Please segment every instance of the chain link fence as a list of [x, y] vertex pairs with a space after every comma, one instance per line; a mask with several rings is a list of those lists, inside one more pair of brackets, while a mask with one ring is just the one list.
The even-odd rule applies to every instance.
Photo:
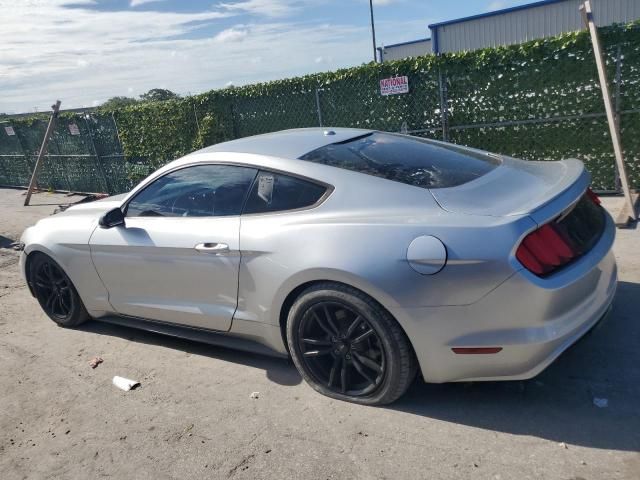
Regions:
[[[143, 177], [166, 162], [212, 143], [290, 128], [322, 126], [363, 128], [400, 132], [444, 140], [530, 160], [554, 160], [572, 157], [582, 159], [593, 176], [593, 187], [599, 191], [615, 192], [619, 190], [612, 147], [591, 44], [586, 34], [571, 34], [522, 45], [440, 57], [428, 56], [296, 78], [252, 86], [215, 91], [177, 101], [143, 105], [108, 114], [92, 112], [65, 115], [59, 118], [38, 183], [40, 187], [61, 190], [117, 193], [127, 191]], [[602, 37], [621, 130], [626, 163], [632, 187], [640, 188], [640, 24], [603, 29]], [[8, 121], [0, 124], [0, 185], [27, 186], [46, 126], [46, 120]], [[379, 80], [395, 76], [408, 76], [409, 93], [381, 96]]]
[[[145, 159], [130, 160], [125, 157], [114, 117], [87, 112], [58, 118], [47, 148], [47, 153], [37, 180], [38, 187], [43, 189], [92, 193], [117, 193], [127, 191], [133, 187], [137, 180], [151, 173], [151, 167]], [[0, 185], [4, 186], [23, 187], [28, 185], [48, 123], [47, 119], [32, 119], [26, 123], [11, 121], [0, 122]]]

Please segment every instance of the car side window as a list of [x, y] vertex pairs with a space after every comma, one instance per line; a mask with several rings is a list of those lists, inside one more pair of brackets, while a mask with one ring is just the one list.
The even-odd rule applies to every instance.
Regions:
[[201, 217], [239, 215], [251, 184], [257, 173], [256, 169], [244, 167], [224, 165], [197, 165], [174, 171], [163, 176], [153, 182], [136, 195], [127, 205], [126, 217], [162, 216], [167, 217]]
[[260, 171], [256, 179], [242, 214], [272, 212], [290, 210], [312, 206], [321, 198], [326, 191], [326, 187], [304, 180], [286, 175], [264, 171]]

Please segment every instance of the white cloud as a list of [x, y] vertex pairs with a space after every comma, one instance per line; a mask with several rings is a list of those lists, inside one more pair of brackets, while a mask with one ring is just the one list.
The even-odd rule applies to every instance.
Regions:
[[399, 0], [374, 0], [373, 3], [376, 6], [386, 6], [395, 3], [399, 3]]
[[[56, 98], [61, 98], [64, 109], [90, 105], [97, 99], [105, 100], [114, 96], [130, 96], [163, 86], [179, 93], [200, 92], [223, 87], [233, 76], [235, 85], [278, 79], [317, 71], [323, 69], [345, 67], [369, 61], [371, 48], [368, 25], [323, 25], [245, 18], [235, 26], [222, 31], [216, 36], [189, 38], [185, 36], [204, 22], [216, 22], [221, 18], [233, 16], [229, 9], [196, 13], [183, 13], [133, 10], [113, 11], [62, 7], [71, 0], [0, 0], [3, 40], [0, 44], [0, 112], [15, 113], [32, 109], [35, 104], [45, 111]], [[418, 37], [424, 29], [424, 21], [398, 23], [378, 22], [381, 36], [392, 42], [400, 27], [404, 35]], [[92, 0], [73, 0], [74, 4], [90, 4]], [[316, 57], [322, 57], [323, 62], [315, 63]]]
[[130, 6], [132, 7], [136, 7], [144, 4], [151, 3], [155, 3], [165, 1], [167, 0], [130, 0]]
[[229, 29], [223, 30], [214, 36], [213, 40], [217, 43], [229, 43], [240, 42], [245, 39], [248, 33], [246, 29], [236, 28], [238, 27], [234, 27]]
[[496, 0], [494, 1], [493, 1], [488, 4], [487, 11], [492, 11], [504, 9], [507, 5], [506, 1], [502, 0]]
[[283, 17], [291, 15], [301, 7], [303, 2], [299, 0], [243, 0], [232, 3], [221, 3], [220, 6], [225, 8], [230, 11], [238, 11], [251, 14], [269, 17]]

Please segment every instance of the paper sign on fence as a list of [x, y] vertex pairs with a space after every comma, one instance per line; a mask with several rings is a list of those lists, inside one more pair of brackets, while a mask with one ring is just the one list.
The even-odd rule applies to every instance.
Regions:
[[397, 94], [408, 93], [409, 91], [408, 76], [399, 76], [397, 77], [386, 78], [380, 80], [380, 92], [382, 96]]

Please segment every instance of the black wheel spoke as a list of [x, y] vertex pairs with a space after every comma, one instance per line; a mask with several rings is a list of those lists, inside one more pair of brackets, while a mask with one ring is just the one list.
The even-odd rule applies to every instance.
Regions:
[[63, 304], [61, 296], [57, 296], [57, 298], [56, 303], [59, 308], [59, 313], [66, 316], [67, 312]]
[[378, 364], [373, 360], [363, 355], [356, 352], [354, 352], [354, 357], [367, 367], [377, 372], [378, 373], [382, 372], [382, 366]]
[[324, 331], [331, 337], [335, 336], [337, 333], [336, 331], [332, 331], [329, 327], [327, 327], [320, 317], [312, 310], [312, 314], [314, 317], [319, 327]]
[[60, 304], [63, 310], [65, 315], [69, 313], [71, 310], [71, 304], [70, 299], [69, 297], [68, 299], [66, 295], [61, 295], [60, 298]]
[[333, 334], [338, 334], [340, 331], [336, 326], [334, 322], [331, 314], [326, 304], [323, 304], [323, 308], [325, 315], [327, 321], [331, 329], [336, 333]]
[[54, 280], [53, 274], [51, 270], [51, 266], [49, 263], [45, 263], [44, 266], [43, 271], [45, 274], [47, 278], [51, 283], [55, 283], [55, 278]]
[[351, 342], [354, 343], [359, 343], [365, 340], [375, 333], [373, 329], [369, 329], [357, 337]]
[[331, 341], [312, 338], [305, 338], [301, 340], [305, 343], [318, 346], [330, 346], [332, 345]]
[[343, 361], [341, 371], [341, 391], [342, 393], [346, 393], [348, 385], [348, 365], [346, 361]]
[[352, 361], [352, 363], [354, 367], [358, 372], [361, 375], [368, 381], [372, 384], [374, 384], [375, 380], [370, 377], [364, 370], [363, 365], [354, 354]]
[[47, 308], [51, 308], [53, 305], [54, 300], [57, 298], [56, 292], [52, 290], [48, 296], [45, 304]]
[[338, 356], [335, 357], [335, 358], [332, 366], [330, 372], [328, 383], [327, 385], [330, 387], [333, 385], [338, 369], [343, 361], [342, 357]]
[[358, 315], [351, 324], [348, 328], [345, 334], [346, 338], [351, 338], [351, 336], [355, 330], [357, 326], [361, 323], [362, 319], [362, 317]]

